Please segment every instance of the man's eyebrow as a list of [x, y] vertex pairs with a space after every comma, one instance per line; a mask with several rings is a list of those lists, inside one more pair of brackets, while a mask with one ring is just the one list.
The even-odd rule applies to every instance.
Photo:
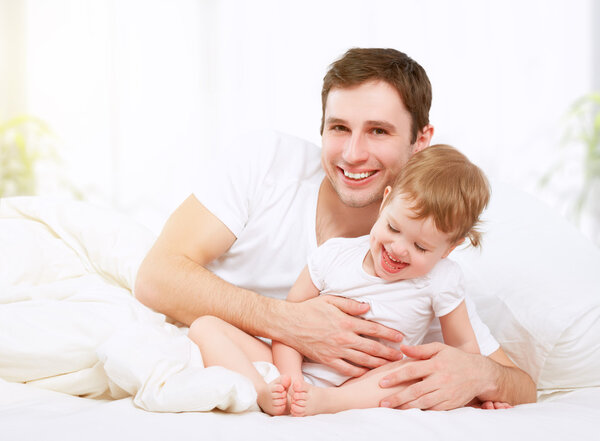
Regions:
[[381, 120], [368, 120], [370, 121], [366, 121], [366, 124], [370, 126], [380, 127], [389, 131], [396, 131], [396, 126], [389, 122]]
[[[382, 128], [386, 130], [396, 132], [396, 126], [388, 121], [380, 120], [369, 120], [365, 121], [365, 125], [373, 127], [378, 127]], [[348, 121], [341, 118], [333, 117], [328, 117], [325, 122], [325, 123], [329, 125], [334, 124], [348, 125]]]
[[326, 120], [326, 124], [340, 124], [347, 125], [348, 123], [347, 121], [340, 118], [334, 117], [328, 117]]

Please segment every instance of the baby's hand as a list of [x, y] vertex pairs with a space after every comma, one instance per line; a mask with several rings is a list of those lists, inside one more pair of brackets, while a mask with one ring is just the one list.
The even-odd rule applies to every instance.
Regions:
[[502, 402], [486, 401], [481, 404], [481, 408], [484, 409], [508, 409], [514, 407], [508, 403]]

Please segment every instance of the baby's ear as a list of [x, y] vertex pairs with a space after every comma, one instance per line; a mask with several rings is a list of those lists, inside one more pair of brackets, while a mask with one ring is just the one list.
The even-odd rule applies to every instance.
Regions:
[[457, 241], [452, 245], [448, 248], [447, 252], [442, 256], [442, 258], [446, 258], [455, 248], [465, 242], [465, 238], [461, 238], [461, 239]]
[[379, 212], [380, 214], [385, 204], [386, 200], [391, 192], [392, 189], [391, 186], [386, 186], [383, 196], [381, 204], [380, 205]]

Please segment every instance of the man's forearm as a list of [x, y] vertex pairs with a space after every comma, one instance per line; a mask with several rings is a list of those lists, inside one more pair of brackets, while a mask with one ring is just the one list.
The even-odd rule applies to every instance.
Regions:
[[509, 403], [513, 405], [529, 403], [535, 402], [537, 398], [536, 386], [530, 376], [522, 370], [517, 367], [511, 366], [505, 366], [494, 360], [493, 355], [490, 357], [482, 357], [483, 368], [487, 375], [487, 380], [484, 392], [476, 397], [482, 401], [496, 401]]
[[262, 296], [254, 292], [230, 284], [195, 262], [183, 256], [155, 256], [151, 251], [140, 267], [136, 280], [135, 295], [144, 304], [188, 326], [199, 316], [208, 315], [216, 316], [253, 335], [258, 335], [271, 338], [280, 337], [280, 332], [273, 331], [279, 321], [278, 316], [282, 301]]
[[212, 315], [220, 318], [252, 335], [262, 336], [284, 343], [310, 358], [332, 366], [347, 375], [357, 376], [365, 372], [361, 366], [376, 367], [388, 360], [398, 359], [401, 353], [362, 335], [397, 341], [401, 339], [401, 333], [378, 324], [354, 317], [367, 311], [368, 305], [339, 297], [325, 296], [298, 303], [269, 298], [228, 283], [189, 258], [171, 253], [151, 250], [140, 267], [136, 280], [135, 295], [144, 304], [182, 323], [189, 325], [199, 316]]

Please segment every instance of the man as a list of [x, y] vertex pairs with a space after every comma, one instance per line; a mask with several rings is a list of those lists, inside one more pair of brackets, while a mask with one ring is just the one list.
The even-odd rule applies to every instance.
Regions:
[[[434, 131], [428, 120], [432, 89], [424, 69], [404, 54], [390, 49], [352, 49], [332, 65], [323, 82], [322, 151], [302, 141], [278, 133], [244, 140], [227, 159], [199, 173], [201, 184], [173, 213], [140, 268], [134, 293], [143, 303], [187, 325], [201, 315], [214, 315], [253, 335], [279, 340], [313, 359], [354, 377], [403, 356], [398, 352], [367, 337], [400, 341], [401, 333], [356, 317], [368, 310], [368, 305], [333, 296], [323, 296], [301, 303], [285, 302], [285, 296], [313, 249], [331, 237], [354, 237], [367, 234], [376, 219], [384, 190], [412, 154], [428, 146]], [[530, 377], [510, 361], [472, 310], [471, 317], [483, 355], [468, 354], [437, 342], [405, 349], [405, 354], [417, 361], [398, 361], [379, 385], [386, 387], [412, 380], [421, 380], [382, 401], [381, 406], [406, 408], [447, 409], [457, 408], [473, 400], [519, 403], [535, 401], [535, 386]]]

